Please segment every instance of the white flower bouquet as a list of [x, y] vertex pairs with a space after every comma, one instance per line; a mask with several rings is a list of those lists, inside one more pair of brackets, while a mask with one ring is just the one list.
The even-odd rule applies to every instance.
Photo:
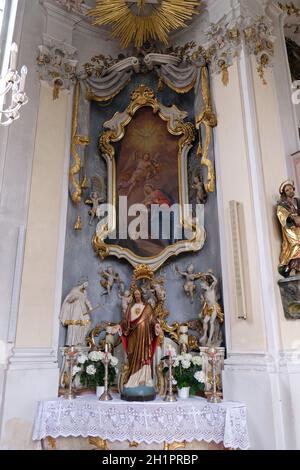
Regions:
[[[174, 380], [174, 384], [176, 384], [179, 389], [187, 387], [190, 387], [190, 395], [195, 395], [199, 391], [203, 391], [205, 388], [205, 375], [202, 370], [202, 360], [200, 356], [194, 356], [191, 354], [186, 353], [181, 355], [176, 356], [172, 356], [173, 376]], [[164, 371], [167, 372], [169, 368], [166, 364]], [[164, 358], [164, 359], [168, 365], [167, 357]]]
[[[90, 387], [103, 386], [104, 384], [105, 367], [104, 363], [105, 359], [105, 353], [100, 351], [92, 351], [87, 355], [82, 355], [77, 359], [78, 365], [74, 369], [74, 374], [80, 374], [80, 380], [81, 384]], [[108, 356], [108, 377], [109, 385], [113, 384], [116, 377], [117, 371], [118, 359], [107, 352]]]

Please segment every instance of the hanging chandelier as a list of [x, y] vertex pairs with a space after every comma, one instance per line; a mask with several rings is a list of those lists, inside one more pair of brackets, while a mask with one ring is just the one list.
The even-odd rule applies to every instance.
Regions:
[[[20, 108], [28, 102], [28, 99], [25, 92], [25, 86], [27, 74], [27, 67], [23, 65], [20, 75], [17, 70], [17, 64], [18, 48], [17, 44], [13, 43], [11, 48], [10, 67], [4, 78], [0, 78], [0, 125], [7, 126], [20, 117]], [[8, 105], [5, 103], [9, 102]]]
[[131, 2], [126, 0], [96, 0], [96, 7], [89, 11], [88, 15], [94, 18], [93, 24], [99, 26], [108, 25], [112, 25], [112, 37], [120, 39], [121, 48], [127, 48], [132, 41], [137, 48], [142, 47], [148, 40], [158, 40], [167, 46], [170, 32], [187, 26], [186, 22], [199, 12], [198, 8], [203, 0], [136, 0]]

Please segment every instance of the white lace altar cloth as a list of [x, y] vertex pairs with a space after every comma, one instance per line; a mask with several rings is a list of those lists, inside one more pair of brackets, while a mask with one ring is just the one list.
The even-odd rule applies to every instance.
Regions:
[[223, 443], [225, 448], [246, 450], [250, 447], [248, 434], [246, 406], [240, 403], [231, 402], [216, 404], [210, 404], [205, 399], [196, 397], [178, 401], [174, 403], [168, 403], [158, 398], [152, 402], [142, 403], [122, 401], [114, 396], [114, 401], [106, 402], [101, 402], [93, 396], [85, 396], [69, 401], [62, 398], [39, 403], [33, 434], [33, 440], [41, 440], [47, 437], [99, 437], [111, 442], [120, 441], [126, 441], [149, 444], [154, 443], [160, 444], [164, 443], [201, 441], [218, 443]]

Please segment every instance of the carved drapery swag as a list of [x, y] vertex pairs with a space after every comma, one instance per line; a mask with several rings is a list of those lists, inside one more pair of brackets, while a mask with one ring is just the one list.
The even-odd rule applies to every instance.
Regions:
[[[118, 95], [129, 83], [134, 73], [153, 71], [158, 75], [158, 90], [165, 85], [177, 93], [183, 94], [195, 89], [195, 113], [196, 127], [199, 132], [199, 139], [198, 154], [201, 160], [201, 165], [206, 168], [204, 175], [205, 188], [207, 192], [215, 192], [215, 173], [212, 158], [212, 130], [217, 124], [217, 120], [212, 108], [210, 93], [208, 68], [201, 54], [190, 57], [186, 60], [179, 55], [173, 54], [150, 53], [142, 58], [130, 57], [119, 60], [98, 56], [92, 59], [90, 64], [85, 64], [77, 76], [78, 82], [75, 89], [72, 135], [72, 154], [73, 160], [70, 171], [70, 189], [72, 201], [78, 206], [78, 215], [74, 228], [81, 229], [80, 210], [80, 205], [82, 198], [82, 193], [86, 182], [81, 170], [80, 162], [84, 159], [85, 147], [89, 144], [90, 108], [91, 101], [108, 102]], [[101, 253], [104, 257], [108, 254], [106, 245], [105, 250]]]

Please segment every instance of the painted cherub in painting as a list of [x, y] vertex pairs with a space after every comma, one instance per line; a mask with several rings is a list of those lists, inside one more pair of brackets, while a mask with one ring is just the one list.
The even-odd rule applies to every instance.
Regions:
[[131, 178], [127, 182], [123, 182], [119, 185], [119, 189], [128, 189], [127, 195], [129, 195], [137, 184], [149, 181], [155, 176], [158, 170], [158, 166], [159, 166], [157, 161], [151, 159], [151, 155], [149, 153], [145, 153], [141, 159], [137, 151], [135, 154], [135, 161], [137, 161], [137, 167], [133, 172]]

